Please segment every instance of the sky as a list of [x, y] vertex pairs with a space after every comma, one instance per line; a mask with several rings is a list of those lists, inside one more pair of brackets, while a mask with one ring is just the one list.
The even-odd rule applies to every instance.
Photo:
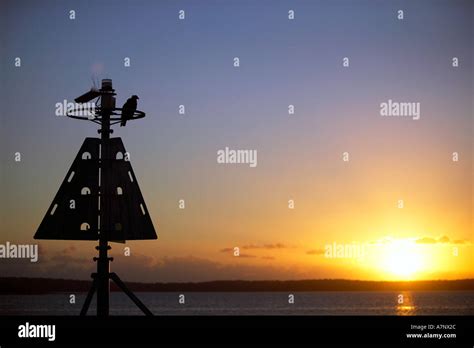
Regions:
[[[40, 243], [40, 262], [0, 259], [0, 270], [4, 275], [88, 278], [93, 268], [94, 242], [33, 241], [33, 236], [85, 137], [96, 136], [96, 124], [55, 116], [55, 104], [81, 95], [92, 86], [92, 79], [112, 78], [119, 107], [133, 94], [140, 96], [138, 107], [147, 114], [146, 118], [115, 129], [114, 136], [122, 137], [158, 235], [158, 240], [113, 244], [113, 268], [123, 279], [137, 281], [197, 281], [221, 279], [288, 279], [333, 278], [388, 280], [405, 279], [453, 279], [473, 277], [473, 103], [473, 4], [469, 1], [378, 1], [374, 0], [298, 1], [80, 1], [6, 1], [1, 2], [1, 161], [1, 242]], [[389, 100], [420, 103], [420, 119], [380, 116], [380, 104]], [[258, 166], [217, 163], [216, 152], [223, 148], [257, 150]], [[363, 246], [363, 257], [328, 257], [327, 251], [342, 245]], [[186, 115], [178, 114], [178, 105], [185, 105]], [[288, 10], [295, 10], [295, 20], [288, 20]], [[124, 67], [124, 57], [130, 57], [131, 67]], [[131, 247], [131, 256], [124, 256], [124, 247]], [[178, 19], [179, 10], [185, 10], [185, 20]], [[349, 57], [349, 67], [343, 67], [343, 57]], [[14, 161], [16, 152], [21, 152], [21, 162]], [[458, 58], [459, 66], [452, 67], [453, 56]], [[180, 200], [185, 199], [185, 209], [178, 209]], [[14, 66], [16, 57], [21, 58], [21, 67]], [[405, 12], [402, 20], [397, 18], [400, 8]], [[234, 67], [234, 58], [239, 57], [240, 67]], [[293, 116], [288, 113], [290, 103], [295, 109]], [[349, 161], [343, 161], [343, 152], [349, 153]], [[70, 10], [75, 10], [75, 20], [70, 19]]]

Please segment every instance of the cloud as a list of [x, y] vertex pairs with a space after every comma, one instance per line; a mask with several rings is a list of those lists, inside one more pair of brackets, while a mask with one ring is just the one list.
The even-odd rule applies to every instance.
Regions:
[[34, 263], [24, 259], [4, 259], [0, 264], [0, 273], [2, 277], [25, 277], [48, 278], [81, 279], [90, 279], [90, 273], [95, 270], [96, 265], [92, 262], [92, 258], [86, 257], [80, 255], [74, 256], [66, 254], [62, 252], [52, 254], [50, 257], [41, 256], [38, 262]]
[[418, 244], [465, 244], [468, 242], [465, 240], [457, 240], [451, 241], [449, 237], [445, 235], [442, 236], [438, 238], [426, 237], [425, 237], [417, 239], [416, 242]]
[[437, 240], [433, 238], [428, 237], [424, 237], [419, 239], [418, 240], [417, 238], [416, 243], [421, 244], [436, 244], [437, 242]]
[[[111, 264], [111, 271], [116, 272], [125, 281], [148, 282], [194, 282], [218, 280], [235, 280], [239, 279], [252, 280], [299, 279], [344, 277], [348, 278], [355, 277], [352, 270], [342, 269], [335, 265], [319, 265], [309, 266], [298, 263], [286, 263], [274, 261], [264, 261], [273, 259], [271, 248], [266, 255], [252, 255], [245, 252], [240, 255], [243, 259], [229, 257], [225, 262], [192, 256], [164, 257], [134, 253], [126, 257], [121, 251], [113, 254], [115, 260]], [[0, 274], [4, 277], [36, 277], [77, 279], [90, 280], [90, 274], [96, 270], [96, 264], [91, 260], [96, 254], [96, 250], [83, 251], [79, 248], [69, 246], [55, 251], [50, 248], [46, 251], [42, 248], [41, 257], [37, 263], [32, 263], [28, 260], [3, 259], [0, 263]], [[442, 237], [432, 238], [437, 243], [470, 244], [470, 241], [454, 240]], [[324, 255], [324, 249], [319, 248], [307, 250], [306, 255]], [[358, 277], [371, 275], [360, 273]], [[234, 249], [228, 248], [228, 252]]]
[[451, 243], [454, 244], [466, 244], [469, 242], [465, 240], [455, 240]]
[[450, 240], [447, 236], [443, 236], [439, 238], [438, 241], [440, 243], [449, 243], [450, 241]]
[[307, 251], [306, 254], [309, 255], [323, 255], [325, 254], [325, 250], [321, 248], [317, 249], [312, 249]]
[[[282, 243], [276, 243], [274, 244], [249, 244], [239, 247], [239, 249], [244, 250], [277, 250], [289, 248], [290, 247]], [[226, 248], [220, 249], [219, 252], [224, 253], [233, 253], [235, 248], [227, 247]], [[257, 256], [252, 254], [240, 253], [239, 257], [248, 258], [256, 258]], [[262, 259], [272, 260], [275, 258], [272, 256], [261, 256]]]
[[242, 253], [244, 254], [239, 254], [238, 258], [239, 257], [244, 258], [254, 258], [257, 256], [249, 254]]
[[[238, 257], [247, 258], [253, 258], [257, 257], [255, 255], [243, 253], [239, 253]], [[234, 253], [234, 248], [224, 248], [220, 250], [220, 252], [225, 253]]]
[[224, 248], [220, 250], [220, 252], [225, 253], [229, 252], [233, 252], [235, 250], [232, 248]]
[[[263, 258], [271, 260], [272, 256], [258, 256], [259, 263], [240, 262], [238, 257], [229, 259], [229, 263], [191, 256], [169, 257], [156, 257], [136, 253], [126, 256], [122, 253], [113, 254], [114, 260], [111, 264], [111, 271], [116, 272], [124, 281], [145, 282], [194, 282], [220, 280], [234, 280], [243, 279], [247, 280], [304, 279], [319, 275], [296, 264], [288, 264], [282, 265], [264, 261]], [[48, 250], [48, 257], [43, 257], [38, 263], [32, 263], [28, 260], [3, 259], [0, 265], [0, 273], [2, 277], [24, 277], [73, 279], [90, 280], [90, 274], [96, 270], [96, 264], [92, 260], [93, 253], [74, 251], [74, 248], [68, 247], [57, 251]], [[257, 256], [244, 253], [239, 256], [248, 259], [253, 259]]]
[[[154, 282], [192, 282], [222, 280], [233, 280], [244, 279], [248, 280], [269, 279], [296, 279], [307, 278], [310, 276], [297, 265], [274, 266], [267, 263], [263, 264], [249, 264], [245, 262], [239, 262], [237, 257], [231, 259], [237, 261], [234, 263], [224, 263], [207, 259], [192, 256], [172, 257], [166, 257], [150, 261], [145, 255], [137, 255], [134, 257], [122, 257], [113, 264], [114, 270], [125, 280], [131, 281]], [[125, 259], [131, 259], [125, 264]]]
[[269, 244], [257, 245], [253, 244], [247, 245], [245, 245], [241, 248], [244, 249], [248, 250], [251, 249], [264, 249], [268, 250], [275, 249], [284, 249], [288, 248], [288, 246], [282, 243], [277, 243], [275, 244]]
[[[290, 247], [282, 243], [276, 243], [274, 244], [251, 244], [243, 245], [242, 247], [238, 247], [243, 250], [272, 250], [285, 249], [290, 248]], [[222, 249], [219, 251], [223, 253], [233, 252], [234, 248], [227, 247]]]
[[[453, 240], [448, 237], [449, 236], [443, 235], [437, 238], [431, 237], [422, 237], [402, 238], [408, 240], [413, 241], [418, 244], [453, 244], [451, 245], [460, 244], [470, 244], [469, 240]], [[371, 241], [367, 243], [373, 245], [383, 245], [393, 243], [399, 239], [388, 236], [383, 238], [376, 241]]]

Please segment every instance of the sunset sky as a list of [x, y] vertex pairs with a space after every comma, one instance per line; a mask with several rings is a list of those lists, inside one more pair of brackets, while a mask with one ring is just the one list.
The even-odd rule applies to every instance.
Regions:
[[[146, 118], [115, 129], [114, 136], [122, 137], [158, 234], [158, 240], [112, 245], [113, 267], [127, 281], [197, 281], [221, 279], [281, 279], [338, 278], [387, 280], [406, 279], [452, 279], [474, 277], [473, 194], [473, 3], [469, 1], [380, 1], [190, 1], [42, 1], [6, 1], [0, 3], [0, 27], [2, 32], [1, 91], [1, 242], [38, 243], [32, 238], [85, 137], [97, 136], [95, 124], [55, 116], [55, 104], [79, 96], [92, 86], [91, 78], [113, 78], [119, 107], [133, 94], [139, 95], [139, 109], [148, 113]], [[87, 279], [94, 268], [95, 242], [40, 241], [40, 261], [35, 264], [25, 260], [0, 260], [1, 276], [43, 276]], [[421, 120], [380, 116], [380, 103], [390, 100], [421, 103]], [[217, 164], [216, 151], [226, 148], [258, 150], [258, 166]], [[364, 247], [363, 258], [328, 258], [324, 247], [333, 244]], [[131, 246], [131, 257], [123, 256], [123, 247]], [[180, 9], [186, 10], [186, 20], [177, 20]], [[177, 114], [180, 103], [186, 106], [186, 115]], [[350, 67], [342, 67], [343, 57], [350, 57]], [[397, 20], [397, 10], [404, 9], [404, 20]], [[240, 68], [233, 67], [233, 57], [240, 57]], [[288, 10], [295, 10], [295, 20], [288, 20]], [[76, 20], [69, 20], [69, 10], [76, 10]], [[459, 67], [452, 67], [452, 57], [459, 57]], [[14, 152], [21, 152], [21, 162], [14, 162]], [[295, 115], [288, 115], [289, 104], [295, 105]], [[131, 67], [124, 67], [123, 58], [130, 57]], [[185, 199], [186, 209], [179, 209], [178, 200]], [[233, 247], [240, 247], [240, 257], [233, 256]], [[21, 67], [14, 67], [15, 57], [21, 57]], [[349, 152], [349, 162], [343, 161], [343, 152]], [[453, 162], [453, 152], [459, 153], [459, 161]], [[294, 209], [287, 208], [290, 199], [295, 201]]]

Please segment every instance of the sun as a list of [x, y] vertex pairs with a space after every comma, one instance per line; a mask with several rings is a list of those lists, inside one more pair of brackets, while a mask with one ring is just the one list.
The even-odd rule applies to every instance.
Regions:
[[384, 253], [382, 260], [381, 266], [384, 272], [389, 274], [393, 277], [403, 279], [412, 279], [422, 268], [422, 256], [417, 246], [413, 241], [407, 240], [393, 240], [385, 246]]

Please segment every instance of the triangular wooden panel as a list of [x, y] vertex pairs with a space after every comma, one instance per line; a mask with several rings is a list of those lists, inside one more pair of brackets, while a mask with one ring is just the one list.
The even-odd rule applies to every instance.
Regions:
[[102, 226], [101, 233], [107, 233], [107, 239], [111, 241], [157, 239], [155, 230], [130, 162], [127, 158], [126, 152], [121, 138], [111, 138], [108, 142], [107, 146], [103, 147], [102, 160], [101, 195], [101, 209], [104, 209], [103, 213], [104, 219]]
[[157, 239], [156, 233], [130, 162], [126, 158], [126, 151], [120, 137], [107, 140], [107, 145], [103, 145], [101, 139], [95, 138], [86, 138], [51, 205], [33, 238], [38, 239], [61, 240], [98, 240], [100, 234], [106, 234], [109, 241], [123, 242], [127, 240], [134, 240]]
[[40, 225], [34, 237], [36, 239], [65, 240], [98, 240], [98, 215], [99, 167], [100, 139], [96, 138], [86, 138], [47, 212]]

